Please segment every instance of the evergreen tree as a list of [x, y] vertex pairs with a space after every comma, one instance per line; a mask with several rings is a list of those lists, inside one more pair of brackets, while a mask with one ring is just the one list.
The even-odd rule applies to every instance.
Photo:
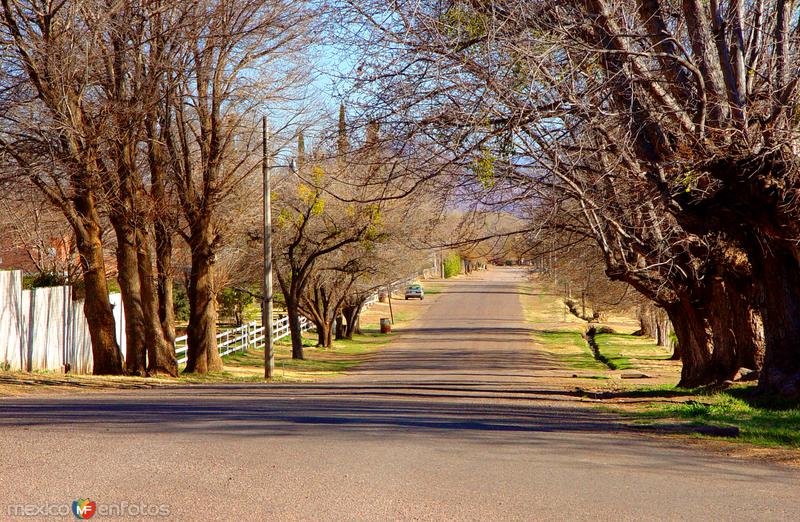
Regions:
[[297, 164], [298, 168], [302, 168], [305, 160], [305, 146], [304, 135], [301, 130], [298, 135], [297, 152]]
[[349, 149], [349, 143], [346, 131], [345, 107], [342, 102], [339, 109], [338, 136], [338, 152], [340, 156], [344, 156]]

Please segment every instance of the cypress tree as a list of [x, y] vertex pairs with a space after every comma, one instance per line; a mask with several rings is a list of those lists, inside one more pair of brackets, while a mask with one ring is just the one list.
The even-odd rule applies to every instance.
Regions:
[[297, 164], [298, 168], [302, 168], [305, 160], [305, 146], [304, 135], [301, 130], [298, 135], [297, 152]]
[[349, 144], [346, 131], [345, 107], [342, 102], [339, 109], [338, 136], [338, 152], [340, 156], [344, 156], [347, 152], [349, 148]]

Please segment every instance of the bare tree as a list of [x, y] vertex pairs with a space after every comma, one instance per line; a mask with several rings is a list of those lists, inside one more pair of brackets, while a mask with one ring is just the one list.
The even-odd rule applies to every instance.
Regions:
[[269, 104], [280, 104], [293, 97], [293, 90], [302, 78], [300, 60], [313, 14], [303, 2], [294, 3], [283, 0], [249, 0], [221, 1], [210, 0], [192, 3], [186, 10], [182, 32], [182, 59], [169, 81], [169, 131], [164, 134], [165, 150], [186, 226], [183, 235], [190, 247], [192, 259], [189, 283], [190, 316], [188, 334], [189, 356], [186, 372], [204, 373], [222, 369], [216, 346], [216, 303], [213, 265], [221, 240], [218, 209], [232, 191], [258, 167], [256, 152], [260, 136], [254, 123], [259, 111]]
[[95, 4], [5, 0], [0, 4], [2, 12], [1, 38], [9, 44], [2, 47], [3, 72], [9, 89], [3, 91], [4, 103], [9, 109], [3, 113], [4, 122], [0, 145], [18, 173], [30, 179], [64, 214], [74, 232], [81, 261], [85, 291], [85, 312], [90, 328], [95, 374], [120, 374], [123, 370], [123, 362], [115, 337], [114, 319], [109, 301], [102, 238], [102, 227], [98, 203], [109, 191], [109, 173], [103, 161], [104, 126], [107, 122], [101, 112], [102, 102], [91, 97], [95, 78], [89, 71], [97, 54], [89, 23], [102, 8]]

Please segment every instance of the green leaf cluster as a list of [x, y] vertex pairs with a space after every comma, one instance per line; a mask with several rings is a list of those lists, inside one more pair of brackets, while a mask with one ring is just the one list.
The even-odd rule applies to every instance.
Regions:
[[485, 16], [477, 12], [469, 6], [462, 3], [455, 3], [440, 17], [440, 21], [445, 27], [445, 31], [448, 36], [456, 38], [462, 38], [466, 40], [471, 40], [485, 36], [487, 27]]
[[250, 294], [241, 290], [232, 288], [225, 288], [218, 294], [217, 299], [220, 314], [224, 317], [233, 318], [237, 319], [237, 322], [241, 320], [245, 308], [254, 301], [254, 297]]
[[481, 156], [473, 162], [472, 169], [477, 179], [482, 185], [484, 189], [488, 190], [494, 187], [495, 183], [495, 168], [496, 158], [488, 148], [481, 148]]

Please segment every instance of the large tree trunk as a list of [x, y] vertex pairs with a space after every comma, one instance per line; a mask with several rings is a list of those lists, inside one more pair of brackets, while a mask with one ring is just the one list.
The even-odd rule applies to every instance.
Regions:
[[683, 210], [674, 215], [686, 230], [701, 235], [720, 232], [739, 241], [736, 247], [745, 250], [751, 266], [750, 277], [754, 286], [754, 295], [761, 299], [760, 309], [764, 335], [764, 359], [759, 381], [759, 392], [794, 397], [800, 396], [800, 285], [800, 255], [795, 240], [800, 234], [800, 227], [794, 213], [796, 194], [792, 185], [787, 185], [784, 161], [777, 152], [774, 157], [760, 155], [756, 158], [721, 161], [710, 170], [713, 177], [723, 182], [723, 186], [704, 200], [684, 202]]
[[286, 302], [292, 348], [292, 358], [300, 360], [304, 359], [303, 347], [302, 330], [300, 322], [300, 313], [297, 298], [290, 296], [285, 296]]
[[111, 221], [116, 233], [117, 241], [116, 257], [119, 283], [124, 306], [126, 345], [125, 372], [129, 375], [146, 376], [146, 340], [137, 254], [136, 237], [136, 230], [126, 219], [123, 215], [116, 213], [111, 215]]
[[158, 295], [158, 314], [165, 340], [170, 346], [174, 346], [176, 336], [175, 325], [173, 287], [174, 281], [172, 273], [172, 239], [166, 227], [157, 222], [155, 227], [156, 249], [156, 260], [158, 275], [157, 291]]
[[174, 347], [175, 337], [175, 330], [172, 265], [172, 235], [167, 223], [170, 219], [169, 204], [167, 200], [164, 183], [166, 158], [164, 152], [165, 140], [165, 133], [169, 131], [170, 123], [168, 105], [168, 101], [165, 106], [158, 107], [164, 120], [159, 121], [158, 115], [152, 113], [146, 118], [145, 127], [148, 139], [148, 157], [150, 166], [151, 188], [151, 195], [157, 208], [155, 223], [156, 262], [158, 275], [157, 291], [158, 313], [164, 338], [169, 345]]
[[681, 378], [678, 386], [685, 387], [694, 387], [709, 384], [714, 381], [714, 377], [709, 371], [709, 364], [711, 356], [711, 335], [705, 318], [696, 305], [687, 298], [683, 296], [679, 301], [666, 307], [667, 312], [673, 325], [680, 349], [682, 364]]
[[351, 306], [345, 307], [343, 311], [346, 321], [345, 338], [352, 340], [355, 333], [359, 333], [359, 320], [361, 309], [361, 305], [356, 306]]
[[76, 227], [77, 246], [80, 256], [85, 290], [84, 311], [88, 324], [92, 344], [93, 366], [93, 375], [119, 375], [123, 373], [123, 363], [121, 353], [115, 336], [115, 322], [111, 305], [109, 301], [101, 236], [101, 230], [93, 196], [89, 194], [82, 194], [75, 199], [76, 209], [83, 218], [82, 226]]
[[670, 339], [670, 334], [672, 331], [671, 324], [668, 316], [662, 308], [658, 308], [655, 313], [656, 321], [656, 342], [658, 346], [667, 347], [671, 347], [672, 343]]
[[717, 382], [732, 379], [739, 368], [743, 367], [760, 371], [763, 355], [763, 331], [759, 312], [756, 310], [752, 292], [744, 292], [729, 278], [718, 277], [711, 277], [709, 282], [708, 321], [712, 331], [713, 349], [711, 361], [711, 370]]
[[326, 340], [328, 337], [329, 327], [328, 322], [324, 320], [314, 321], [315, 327], [317, 334], [317, 347], [326, 347]]
[[754, 252], [750, 257], [753, 264], [753, 280], [764, 300], [761, 310], [763, 321], [765, 351], [758, 389], [761, 393], [781, 395], [792, 398], [800, 397], [800, 265], [797, 247], [791, 243], [774, 240], [765, 242], [757, 256]]
[[188, 292], [190, 304], [190, 316], [187, 335], [188, 353], [187, 365], [184, 372], [204, 374], [209, 372], [222, 370], [222, 361], [218, 351], [216, 339], [217, 331], [217, 318], [216, 297], [214, 289], [213, 258], [213, 235], [210, 223], [205, 219], [191, 227], [190, 246], [192, 253], [190, 278]]
[[331, 338], [332, 324], [329, 322], [324, 320], [318, 324], [315, 323], [316, 330], [318, 339], [317, 344], [318, 347], [327, 348], [331, 347]]
[[168, 375], [174, 377], [178, 376], [178, 369], [174, 345], [166, 340], [158, 312], [158, 300], [152, 273], [153, 267], [150, 243], [147, 234], [140, 230], [137, 238], [138, 254], [138, 263], [141, 286], [142, 308], [144, 316], [145, 339], [147, 348], [148, 361], [147, 370], [148, 375]]
[[333, 342], [333, 335], [334, 325], [332, 321], [327, 322], [325, 330], [324, 345], [325, 348], [332, 348]]
[[335, 324], [335, 340], [341, 340], [345, 338], [346, 334], [344, 315], [340, 313], [336, 315]]
[[658, 336], [657, 329], [657, 322], [654, 307], [652, 304], [639, 305], [638, 316], [640, 327], [640, 334], [645, 337], [649, 337], [654, 339]]

